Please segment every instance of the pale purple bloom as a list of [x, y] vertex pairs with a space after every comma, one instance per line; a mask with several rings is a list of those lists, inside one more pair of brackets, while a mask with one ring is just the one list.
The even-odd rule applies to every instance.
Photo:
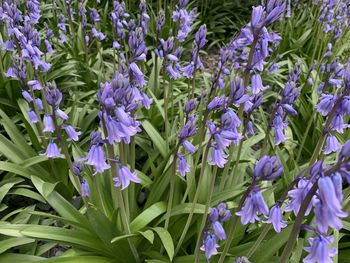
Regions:
[[256, 221], [260, 221], [260, 217], [257, 215], [262, 214], [266, 217], [268, 216], [269, 212], [268, 207], [265, 202], [263, 197], [259, 189], [254, 189], [248, 196], [246, 200], [245, 204], [240, 211], [235, 214], [241, 217], [241, 221], [243, 225], [246, 225], [248, 222], [253, 223]]
[[219, 168], [223, 168], [227, 162], [226, 158], [229, 156], [227, 155], [220, 150], [219, 148], [215, 147], [213, 147], [211, 153], [211, 154], [208, 158], [209, 164], [211, 165], [215, 165], [219, 167]]
[[324, 154], [329, 154], [333, 152], [337, 152], [340, 148], [340, 145], [337, 139], [334, 135], [330, 134], [326, 139], [326, 146], [324, 150]]
[[44, 118], [44, 127], [43, 132], [47, 132], [52, 133], [55, 131], [55, 128], [53, 119], [51, 115], [45, 115]]
[[29, 112], [28, 110], [28, 115], [30, 122], [34, 124], [39, 122], [39, 119], [37, 115], [34, 111], [30, 110]]
[[231, 216], [231, 214], [230, 210], [227, 209], [227, 204], [225, 203], [220, 203], [217, 207], [218, 215], [218, 219], [220, 222], [224, 222], [229, 220]]
[[187, 102], [186, 102], [185, 106], [185, 110], [186, 114], [189, 114], [191, 112], [197, 107], [198, 103], [196, 99], [192, 99], [190, 100]]
[[321, 113], [323, 117], [324, 116], [327, 116], [328, 114], [332, 109], [337, 99], [337, 96], [335, 96], [328, 94], [322, 94], [320, 100], [320, 101], [317, 106], [317, 111]]
[[347, 213], [341, 210], [341, 202], [337, 197], [336, 189], [335, 188], [331, 178], [327, 176], [323, 176], [325, 177], [321, 177], [318, 181], [318, 188], [319, 198], [322, 202], [323, 205], [327, 206], [332, 213], [339, 217], [346, 217]]
[[40, 155], [44, 155], [48, 158], [62, 158], [63, 156], [60, 152], [58, 147], [56, 143], [52, 142], [49, 142], [47, 148], [46, 152], [43, 154]]
[[331, 263], [333, 262], [332, 257], [334, 257], [337, 253], [336, 249], [332, 247], [334, 241], [333, 236], [327, 237], [323, 235], [318, 235], [317, 237], [313, 238], [309, 238], [308, 241], [311, 246], [309, 247], [304, 247], [305, 251], [309, 252], [309, 255], [302, 261], [305, 263], [312, 263], [316, 262], [323, 263]]
[[253, 74], [251, 82], [252, 80], [251, 88], [250, 88], [253, 94], [257, 94], [267, 89], [267, 87], [263, 86], [261, 76], [258, 74]]
[[282, 166], [278, 157], [276, 156], [272, 156], [272, 157], [265, 155], [259, 160], [255, 166], [254, 173], [254, 178], [264, 180], [272, 180], [278, 177], [282, 174], [283, 170], [283, 166]]
[[179, 154], [178, 155], [179, 159], [178, 163], [177, 172], [179, 172], [182, 177], [185, 177], [186, 173], [190, 172], [190, 164], [189, 166], [186, 160], [183, 155]]
[[68, 120], [69, 118], [69, 116], [63, 111], [58, 108], [55, 110], [55, 112], [59, 118], [61, 118], [63, 120]]
[[328, 230], [328, 227], [339, 230], [343, 227], [341, 220], [338, 216], [334, 213], [325, 205], [324, 205], [322, 201], [318, 200], [315, 203], [314, 207], [315, 219], [315, 224], [320, 232], [326, 234]]
[[270, 211], [268, 219], [265, 223], [272, 223], [273, 226], [275, 231], [278, 233], [282, 230], [281, 229], [286, 227], [287, 225], [285, 220], [283, 220], [282, 210], [281, 209], [280, 205], [277, 205], [277, 204], [271, 208]]
[[115, 186], [119, 187], [122, 186], [122, 190], [128, 187], [130, 183], [130, 182], [141, 183], [141, 181], [137, 176], [137, 175], [136, 171], [132, 172], [130, 170], [127, 166], [121, 165], [119, 165], [118, 170], [118, 177], [113, 178], [114, 181], [116, 181]]
[[78, 141], [79, 139], [79, 134], [80, 136], [81, 132], [74, 131], [76, 130], [70, 125], [66, 126], [65, 125], [65, 130], [68, 136], [67, 141]]
[[87, 181], [83, 180], [81, 184], [81, 196], [84, 197], [88, 197], [90, 196], [90, 192], [89, 183], [88, 185]]
[[220, 246], [216, 244], [216, 239], [215, 235], [214, 235], [207, 233], [205, 236], [204, 241], [203, 239], [203, 244], [200, 249], [205, 252], [205, 255], [208, 260], [214, 255], [217, 255], [218, 253], [217, 248]]
[[216, 221], [212, 223], [212, 226], [214, 233], [219, 240], [226, 240], [226, 235], [225, 231], [223, 227], [219, 221]]
[[30, 80], [32, 81], [28, 81], [27, 84], [29, 86], [34, 90], [42, 90], [43, 88], [38, 80]]
[[195, 35], [195, 41], [197, 45], [200, 49], [204, 47], [206, 43], [206, 38], [207, 30], [206, 25], [202, 25], [199, 29]]
[[[312, 183], [309, 181], [305, 179], [300, 179], [298, 183], [298, 185], [288, 192], [288, 194], [291, 199], [287, 204], [285, 211], [290, 212], [288, 211], [293, 211], [295, 215], [297, 215], [299, 211], [301, 204], [312, 187]], [[310, 212], [312, 207], [312, 205], [315, 201], [315, 197], [314, 196], [308, 207], [305, 213], [306, 217]]]
[[39, 111], [43, 111], [44, 109], [43, 103], [41, 99], [40, 98], [36, 98], [35, 100], [35, 104], [37, 108]]
[[184, 140], [182, 144], [182, 145], [186, 151], [192, 154], [196, 151], [196, 149], [194, 145], [187, 140]]
[[73, 165], [73, 169], [72, 167], [74, 175], [79, 176], [83, 170], [84, 168], [84, 163], [80, 162], [74, 162]]
[[180, 132], [179, 137], [182, 140], [191, 137], [195, 135], [197, 131], [196, 125], [196, 121], [195, 117], [191, 116], [188, 119], [188, 120]]
[[105, 170], [110, 168], [110, 165], [106, 163], [106, 160], [102, 145], [92, 145], [86, 158], [86, 163], [90, 165], [94, 166], [95, 170], [99, 173], [103, 173], [104, 171]]

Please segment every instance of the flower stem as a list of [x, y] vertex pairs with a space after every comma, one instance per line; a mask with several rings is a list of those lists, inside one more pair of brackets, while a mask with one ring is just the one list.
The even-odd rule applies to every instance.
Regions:
[[[200, 190], [197, 187], [195, 194], [195, 195], [192, 201], [191, 209], [184, 228], [181, 235], [176, 247], [174, 256], [175, 255], [176, 255], [179, 251], [189, 228], [191, 223], [192, 218], [194, 213], [195, 206], [198, 200]], [[198, 185], [201, 185], [203, 180], [203, 177], [205, 169], [205, 165], [208, 155], [210, 147], [208, 142], [208, 144], [205, 150], [203, 157], [204, 162], [202, 166], [201, 167], [198, 183]]]
[[207, 219], [208, 214], [211, 201], [215, 185], [216, 176], [217, 172], [217, 166], [214, 166], [210, 188], [209, 194], [206, 202], [204, 214], [203, 214], [201, 223], [200, 228], [197, 239], [195, 251], [195, 263], [198, 263], [199, 261], [200, 247], [200, 243], [202, 239], [203, 233]]

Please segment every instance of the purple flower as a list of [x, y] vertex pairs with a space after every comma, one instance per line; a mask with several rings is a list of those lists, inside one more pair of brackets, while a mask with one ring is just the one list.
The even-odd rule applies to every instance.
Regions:
[[216, 239], [215, 235], [214, 235], [207, 233], [205, 236], [204, 241], [203, 239], [203, 244], [200, 249], [205, 252], [205, 255], [208, 260], [214, 255], [217, 255], [218, 253], [217, 248], [220, 246], [216, 244]]
[[182, 145], [186, 151], [192, 154], [196, 151], [196, 149], [194, 145], [187, 140], [186, 140], [184, 141], [183, 141]]
[[318, 237], [313, 238], [309, 238], [308, 241], [311, 246], [309, 247], [305, 247], [304, 250], [310, 253], [309, 254], [303, 261], [305, 263], [315, 263], [313, 262], [331, 263], [333, 262], [332, 257], [334, 257], [337, 253], [336, 249], [332, 248], [333, 244], [334, 241], [333, 236], [327, 237], [323, 235], [319, 235]]
[[130, 69], [133, 75], [133, 76], [137, 83], [139, 87], [143, 87], [146, 83], [146, 81], [144, 79], [144, 75], [137, 65], [136, 63], [131, 63], [130, 65]]
[[[305, 179], [301, 179], [300, 181], [299, 179], [298, 185], [288, 192], [288, 194], [291, 199], [287, 204], [285, 211], [290, 212], [288, 211], [293, 211], [295, 215], [297, 215], [299, 211], [301, 204], [312, 187], [312, 183], [309, 181]], [[315, 201], [315, 197], [314, 196], [308, 207], [305, 214], [307, 216], [310, 212], [311, 211], [312, 205]]]
[[74, 175], [79, 176], [83, 170], [84, 168], [84, 163], [80, 162], [74, 162], [73, 165], [73, 169], [72, 167]]
[[199, 29], [195, 35], [195, 41], [199, 49], [201, 49], [205, 46], [206, 42], [206, 38], [207, 30], [206, 25], [202, 25]]
[[40, 155], [44, 155], [48, 158], [62, 158], [63, 156], [60, 152], [58, 147], [56, 143], [52, 142], [49, 142], [47, 148], [46, 152], [43, 154]]
[[226, 240], [226, 235], [225, 231], [223, 227], [219, 221], [216, 221], [212, 223], [212, 226], [214, 233], [219, 240]]
[[224, 222], [229, 220], [231, 216], [231, 214], [230, 210], [227, 209], [227, 204], [225, 203], [220, 203], [217, 207], [218, 214], [218, 218], [219, 222]]
[[47, 103], [55, 109], [58, 108], [58, 107], [61, 102], [62, 98], [62, 94], [58, 89], [54, 87], [46, 92], [45, 95], [47, 102]]
[[255, 167], [254, 172], [254, 178], [264, 180], [272, 180], [278, 177], [282, 174], [283, 170], [283, 168], [277, 156], [272, 156], [272, 157], [264, 155], [258, 162]]
[[36, 98], [35, 100], [35, 104], [37, 108], [39, 111], [43, 111], [44, 109], [42, 100], [40, 98]]
[[65, 126], [65, 130], [68, 136], [67, 142], [68, 141], [78, 141], [79, 139], [79, 135], [82, 133], [80, 132], [75, 131], [75, 130], [72, 126], [68, 125], [69, 126]]
[[340, 217], [346, 217], [347, 213], [341, 210], [341, 202], [337, 197], [336, 189], [335, 188], [331, 178], [326, 176], [322, 177], [318, 180], [318, 188], [319, 198], [322, 202], [323, 205], [327, 206], [329, 210], [337, 216]]
[[34, 90], [42, 90], [43, 88], [38, 80], [30, 80], [32, 81], [28, 81], [27, 84], [29, 86]]
[[92, 22], [93, 23], [95, 24], [100, 21], [100, 17], [97, 10], [95, 8], [91, 8], [90, 11], [90, 18]]
[[225, 158], [226, 158], [229, 156], [225, 154], [217, 147], [213, 147], [212, 149], [211, 156], [208, 157], [209, 164], [211, 165], [215, 165], [219, 167], [219, 168], [223, 168], [225, 165], [227, 161]]
[[33, 99], [29, 93], [27, 91], [23, 90], [22, 93], [23, 98], [28, 102], [29, 102], [29, 103], [33, 101]]
[[241, 221], [243, 225], [246, 225], [248, 222], [253, 223], [256, 221], [260, 221], [258, 214], [262, 214], [266, 217], [268, 216], [269, 212], [268, 208], [261, 193], [259, 189], [254, 189], [248, 196], [246, 200], [245, 204], [240, 211], [235, 214], [241, 217]]
[[88, 197], [90, 196], [90, 192], [89, 183], [88, 185], [87, 181], [83, 180], [81, 184], [81, 196], [84, 197]]
[[43, 132], [47, 132], [52, 133], [55, 131], [55, 128], [53, 119], [51, 115], [45, 115], [44, 118], [44, 127]]
[[328, 230], [328, 227], [339, 230], [343, 227], [342, 223], [339, 217], [335, 214], [325, 205], [324, 205], [322, 201], [318, 200], [315, 203], [314, 208], [315, 218], [315, 222], [314, 222], [320, 232], [326, 234]]
[[287, 225], [283, 218], [281, 207], [277, 204], [276, 205], [272, 207], [270, 211], [268, 221], [267, 219], [265, 223], [272, 223], [273, 226], [275, 231], [278, 233], [282, 230], [281, 229], [286, 227]]
[[37, 115], [34, 111], [30, 110], [29, 112], [28, 110], [28, 115], [30, 122], [34, 124], [39, 122], [39, 119]]
[[262, 25], [262, 21], [263, 13], [264, 11], [262, 6], [256, 6], [258, 7], [253, 7], [251, 22], [251, 27], [256, 30], [257, 29], [259, 29]]
[[94, 166], [95, 170], [99, 173], [103, 173], [104, 171], [105, 170], [110, 168], [110, 165], [106, 163], [106, 160], [102, 145], [92, 145], [86, 158], [86, 163], [90, 165]]
[[257, 94], [267, 89], [267, 87], [263, 86], [261, 76], [258, 74], [254, 74], [252, 77], [252, 79], [251, 90], [253, 94]]
[[63, 120], [68, 120], [69, 118], [69, 116], [63, 111], [59, 109], [56, 109], [55, 112], [59, 118], [61, 118]]
[[190, 100], [187, 102], [186, 102], [185, 106], [185, 110], [186, 114], [189, 114], [190, 113], [197, 107], [198, 103], [196, 99], [192, 99]]
[[114, 181], [116, 181], [115, 186], [119, 187], [122, 186], [122, 190], [126, 188], [127, 188], [130, 183], [130, 182], [141, 183], [141, 181], [137, 176], [137, 175], [136, 171], [132, 172], [130, 170], [127, 166], [121, 165], [119, 165], [118, 170], [118, 177], [113, 178]]
[[350, 156], [350, 140], [348, 140], [342, 147], [340, 152], [339, 155], [339, 160], [342, 160], [344, 158], [349, 158]]
[[180, 132], [179, 137], [182, 141], [183, 140], [187, 138], [191, 137], [195, 135], [197, 131], [196, 125], [196, 121], [195, 117], [191, 116], [189, 116], [188, 120]]
[[178, 155], [179, 159], [178, 164], [177, 173], [178, 171], [183, 178], [186, 174], [186, 173], [190, 172], [190, 167], [187, 163], [186, 160], [183, 155], [179, 154]]
[[321, 113], [323, 117], [324, 116], [327, 116], [328, 114], [332, 109], [334, 105], [336, 100], [337, 100], [337, 96], [335, 96], [327, 94], [322, 94], [320, 100], [320, 101], [317, 106], [317, 111]]
[[324, 150], [324, 154], [329, 154], [333, 152], [337, 152], [340, 148], [340, 145], [337, 139], [334, 135], [330, 134], [331, 135], [327, 136], [326, 142], [326, 146]]
[[227, 109], [223, 115], [221, 116], [221, 120], [222, 128], [228, 130], [234, 130], [241, 125], [241, 121], [238, 117], [235, 112], [230, 109]]

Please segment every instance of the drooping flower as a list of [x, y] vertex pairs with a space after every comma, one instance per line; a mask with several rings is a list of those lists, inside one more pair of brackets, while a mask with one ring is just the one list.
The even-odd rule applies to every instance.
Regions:
[[87, 181], [83, 180], [81, 184], [81, 196], [84, 197], [89, 197], [90, 195], [90, 190], [89, 185]]
[[[295, 215], [297, 215], [299, 211], [301, 204], [312, 187], [312, 182], [306, 179], [300, 179], [296, 187], [295, 187], [291, 190], [288, 193], [288, 195], [291, 199], [287, 204], [285, 211], [290, 212], [288, 211], [293, 211]], [[310, 212], [312, 207], [312, 205], [315, 201], [315, 196], [310, 203], [305, 213], [306, 217]]]
[[130, 182], [141, 183], [141, 181], [137, 176], [137, 175], [136, 171], [132, 172], [130, 170], [127, 166], [121, 165], [119, 165], [118, 170], [118, 177], [113, 178], [114, 181], [116, 181], [115, 186], [119, 187], [122, 186], [121, 189], [123, 190], [129, 186]]
[[218, 253], [217, 248], [220, 246], [216, 244], [216, 236], [209, 233], [208, 232], [205, 236], [204, 241], [203, 239], [203, 244], [200, 249], [205, 252], [205, 255], [208, 260], [214, 255], [217, 255]]
[[227, 155], [221, 150], [217, 147], [213, 147], [211, 153], [211, 154], [208, 158], [209, 164], [211, 165], [215, 165], [219, 167], [219, 168], [223, 168], [227, 162], [227, 159], [225, 159], [229, 156]]
[[255, 166], [254, 173], [254, 178], [264, 180], [272, 180], [278, 177], [282, 174], [283, 170], [283, 167], [280, 162], [277, 156], [272, 156], [272, 157], [264, 155], [260, 160], [259, 160]]
[[45, 115], [44, 118], [44, 127], [43, 132], [53, 133], [55, 131], [55, 127], [53, 119], [51, 115]]
[[65, 125], [65, 130], [68, 136], [67, 141], [78, 141], [79, 137], [79, 136], [81, 133], [82, 132], [77, 132], [71, 125], [67, 125], [66, 127]]
[[54, 142], [49, 142], [47, 148], [46, 152], [43, 154], [41, 155], [44, 155], [48, 158], [62, 158], [63, 156], [60, 152], [58, 147], [56, 143]]
[[331, 134], [327, 137], [326, 142], [326, 146], [324, 150], [324, 154], [329, 154], [333, 152], [337, 152], [340, 148], [340, 147], [339, 143], [337, 139], [334, 135]]
[[315, 263], [313, 262], [331, 263], [333, 262], [332, 257], [334, 257], [337, 253], [336, 249], [334, 248], [333, 247], [333, 236], [327, 237], [323, 235], [320, 235], [314, 238], [309, 238], [308, 241], [310, 245], [310, 247], [306, 247], [303, 249], [310, 253], [309, 254], [303, 261], [305, 263]]
[[190, 166], [187, 162], [183, 154], [178, 154], [178, 158], [179, 158], [177, 171], [177, 173], [178, 171], [183, 178], [186, 174], [186, 173], [190, 172]]
[[283, 217], [281, 208], [279, 204], [277, 204], [271, 208], [270, 211], [268, 219], [264, 222], [267, 223], [272, 223], [273, 226], [275, 231], [278, 233], [282, 230], [281, 229], [286, 227], [287, 226], [286, 221], [283, 220]]
[[256, 188], [249, 194], [246, 200], [245, 204], [240, 211], [235, 214], [241, 217], [241, 221], [243, 225], [246, 225], [248, 222], [253, 223], [256, 221], [260, 221], [260, 217], [257, 215], [262, 214], [266, 217], [268, 216], [269, 212], [268, 207], [265, 202], [260, 190], [260, 189]]

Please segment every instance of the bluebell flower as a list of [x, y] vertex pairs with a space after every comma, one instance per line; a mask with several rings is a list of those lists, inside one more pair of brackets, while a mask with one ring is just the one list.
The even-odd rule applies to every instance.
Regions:
[[317, 111], [321, 113], [323, 117], [324, 116], [327, 116], [330, 112], [332, 109], [337, 99], [337, 96], [329, 95], [331, 94], [322, 94], [320, 100], [320, 101], [317, 106]]
[[79, 134], [80, 136], [81, 132], [74, 131], [76, 130], [70, 125], [68, 125], [64, 127], [66, 132], [68, 136], [67, 141], [78, 141], [79, 139]]
[[332, 257], [334, 257], [337, 253], [336, 249], [332, 247], [334, 241], [333, 236], [327, 237], [323, 235], [317, 235], [319, 236], [313, 238], [309, 238], [308, 241], [310, 245], [310, 247], [305, 247], [304, 250], [310, 253], [309, 254], [303, 261], [305, 263], [315, 263], [313, 262], [331, 263], [333, 262]]
[[191, 154], [195, 153], [196, 149], [194, 145], [187, 140], [184, 140], [182, 143], [182, 145], [186, 151], [190, 153]]
[[44, 127], [43, 132], [47, 132], [52, 133], [55, 131], [55, 128], [53, 119], [51, 115], [45, 115], [44, 118]]
[[184, 156], [185, 155], [179, 154], [178, 155], [178, 160], [179, 158], [178, 163], [177, 172], [179, 172], [182, 177], [185, 177], [186, 173], [190, 172], [190, 166], [187, 162]]
[[326, 141], [326, 146], [324, 150], [324, 154], [329, 154], [333, 152], [337, 152], [340, 148], [340, 145], [337, 139], [334, 135], [331, 134], [327, 136]]
[[251, 90], [253, 94], [257, 94], [261, 92], [262, 91], [266, 90], [268, 87], [263, 86], [262, 81], [262, 79], [260, 75], [258, 74], [254, 74], [252, 77], [250, 90]]
[[179, 137], [179, 139], [183, 140], [190, 137], [194, 136], [197, 132], [196, 124], [196, 120], [194, 116], [189, 116], [188, 120], [184, 126], [181, 130], [178, 137]]
[[68, 120], [69, 118], [69, 117], [65, 112], [58, 108], [55, 110], [56, 115], [63, 120]]
[[74, 162], [72, 168], [74, 175], [79, 176], [80, 176], [82, 171], [83, 171], [84, 167], [84, 163], [80, 162]]
[[217, 248], [220, 246], [216, 244], [216, 236], [208, 233], [205, 236], [204, 241], [203, 239], [203, 244], [200, 249], [205, 252], [205, 255], [208, 260], [214, 255], [217, 255], [218, 253]]
[[90, 195], [90, 190], [89, 185], [87, 181], [83, 180], [81, 184], [81, 196], [84, 197], [89, 197]]
[[242, 207], [241, 211], [240, 211], [235, 214], [241, 217], [241, 221], [243, 225], [246, 225], [248, 222], [253, 223], [256, 221], [260, 221], [260, 217], [257, 215], [262, 214], [266, 217], [268, 216], [269, 212], [268, 208], [260, 191], [261, 190], [257, 188], [252, 191], [251, 192], [248, 196], [243, 207]]
[[43, 111], [44, 109], [43, 103], [41, 99], [40, 98], [36, 98], [34, 102], [36, 106], [39, 111]]
[[209, 164], [211, 165], [215, 165], [219, 167], [219, 168], [223, 168], [227, 162], [227, 159], [225, 159], [229, 156], [227, 155], [221, 150], [217, 147], [213, 147], [211, 151], [211, 155], [208, 158]]
[[341, 210], [341, 202], [337, 197], [336, 189], [335, 188], [331, 178], [327, 176], [322, 176], [318, 181], [318, 190], [319, 198], [322, 202], [322, 204], [328, 207], [330, 211], [339, 217], [346, 217], [347, 213]]
[[278, 233], [282, 230], [281, 229], [286, 227], [287, 225], [285, 220], [283, 220], [283, 217], [281, 208], [279, 204], [277, 204], [271, 208], [270, 211], [268, 219], [264, 222], [267, 223], [272, 223], [273, 226], [275, 231]]
[[110, 168], [110, 165], [106, 163], [105, 155], [104, 154], [103, 147], [100, 145], [92, 145], [86, 158], [87, 162], [87, 164], [94, 166], [94, 167], [96, 170], [96, 172], [103, 173], [104, 171], [105, 170]]
[[212, 227], [215, 235], [219, 240], [226, 240], [226, 234], [224, 229], [222, 225], [219, 221], [216, 221], [212, 223]]
[[283, 170], [283, 167], [279, 160], [280, 159], [276, 156], [272, 156], [272, 157], [265, 155], [259, 160], [255, 166], [254, 173], [254, 178], [264, 180], [272, 180], [278, 177], [282, 174]]
[[[288, 211], [293, 211], [295, 215], [297, 215], [299, 211], [301, 204], [312, 187], [312, 183], [308, 180], [304, 179], [300, 179], [296, 187], [295, 187], [291, 190], [288, 193], [288, 195], [291, 199], [287, 204], [285, 211], [290, 212]], [[314, 196], [308, 207], [305, 213], [306, 217], [309, 214], [315, 201], [316, 201]]]
[[122, 190], [128, 187], [130, 183], [130, 182], [141, 183], [141, 181], [137, 176], [137, 175], [136, 171], [132, 172], [130, 170], [127, 166], [121, 165], [119, 165], [118, 170], [118, 177], [113, 178], [114, 181], [116, 181], [115, 186], [119, 187], [122, 186]]
[[29, 110], [28, 112], [28, 116], [31, 123], [35, 124], [39, 122], [39, 119], [37, 115], [33, 110]]
[[57, 145], [55, 142], [49, 142], [47, 146], [47, 149], [45, 153], [40, 155], [44, 155], [48, 158], [63, 158], [63, 155], [61, 154]]
[[229, 220], [231, 216], [231, 214], [230, 210], [227, 209], [227, 204], [225, 203], [222, 203], [218, 204], [217, 208], [218, 214], [218, 218], [219, 222], [224, 222]]

